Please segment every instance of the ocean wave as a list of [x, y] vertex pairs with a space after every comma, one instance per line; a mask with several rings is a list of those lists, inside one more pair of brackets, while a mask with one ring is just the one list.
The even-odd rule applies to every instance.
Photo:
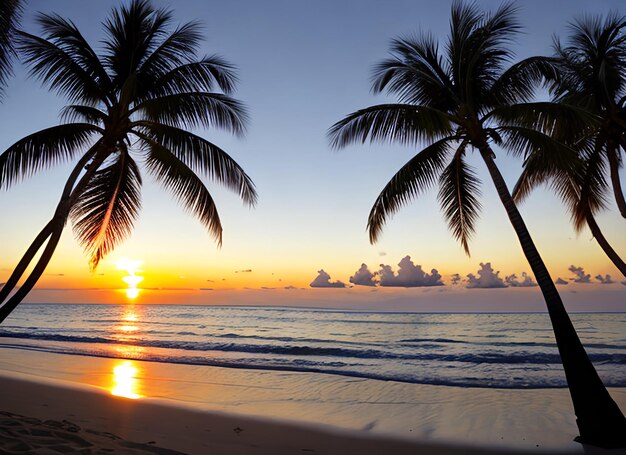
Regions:
[[[6, 337], [22, 339], [44, 340], [58, 342], [116, 344], [187, 351], [199, 351], [208, 352], [212, 351], [242, 353], [261, 355], [278, 355], [298, 357], [335, 357], [351, 359], [393, 360], [475, 364], [526, 364], [530, 365], [561, 364], [559, 353], [529, 352], [524, 351], [514, 352], [493, 352], [453, 353], [421, 352], [411, 353], [369, 348], [363, 349], [302, 345], [292, 345], [226, 343], [156, 340], [147, 340], [135, 337], [121, 339], [72, 335], [33, 333], [15, 333], [0, 331], [0, 337]], [[616, 353], [602, 353], [597, 352], [588, 354], [593, 362], [626, 365], [626, 354]]]
[[[123, 356], [114, 351], [95, 351], [86, 349], [52, 346], [28, 346], [16, 344], [0, 344], [0, 348], [21, 349], [62, 354], [75, 354], [95, 357], [132, 359], [151, 362], [180, 364], [268, 371], [279, 371], [328, 374], [358, 378], [431, 385], [486, 388], [527, 389], [550, 388], [563, 388], [567, 386], [563, 376], [546, 376], [526, 378], [520, 377], [485, 378], [481, 377], [446, 377], [400, 373], [383, 373], [354, 369], [358, 364], [348, 364], [344, 362], [324, 362], [299, 359], [295, 362], [286, 360], [282, 362], [278, 359], [267, 360], [246, 358], [234, 359], [216, 359], [194, 356], [171, 357], [155, 354], [146, 354], [135, 357], [131, 355]], [[607, 387], [626, 387], [626, 378], [622, 376], [604, 378], [604, 382]]]

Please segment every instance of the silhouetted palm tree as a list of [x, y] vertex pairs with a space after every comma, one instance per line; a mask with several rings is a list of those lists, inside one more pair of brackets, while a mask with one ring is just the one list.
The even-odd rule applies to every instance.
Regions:
[[626, 33], [626, 17], [610, 13], [604, 20], [599, 16], [587, 16], [570, 24], [571, 34], [566, 47], [557, 39], [555, 43], [555, 58], [549, 60], [555, 67], [555, 77], [551, 79], [551, 91], [556, 102], [586, 110], [596, 118], [585, 127], [573, 132], [564, 119], [551, 133], [557, 139], [578, 150], [582, 165], [582, 172], [569, 172], [554, 165], [547, 164], [543, 158], [535, 159], [533, 153], [526, 162], [524, 170], [513, 193], [515, 199], [520, 200], [527, 196], [532, 188], [550, 180], [570, 210], [575, 229], [580, 232], [587, 224], [595, 238], [616, 267], [626, 276], [626, 264], [612, 247], [602, 233], [595, 219], [595, 215], [606, 206], [610, 180], [614, 198], [622, 216], [626, 218], [626, 205], [618, 171], [623, 161], [622, 149], [626, 150]]
[[214, 200], [199, 175], [203, 175], [233, 190], [248, 204], [253, 205], [257, 197], [253, 183], [240, 166], [224, 151], [212, 143], [185, 130], [192, 127], [217, 127], [242, 135], [247, 116], [243, 105], [228, 95], [234, 89], [236, 78], [233, 67], [216, 55], [197, 59], [196, 54], [201, 37], [198, 24], [191, 22], [172, 29], [171, 11], [154, 8], [147, 0], [134, 0], [130, 5], [114, 10], [104, 25], [106, 36], [102, 55], [97, 55], [72, 22], [55, 15], [40, 15], [38, 20], [45, 34], [43, 38], [20, 32], [19, 51], [35, 76], [52, 89], [68, 98], [71, 104], [64, 108], [64, 117], [69, 122], [40, 131], [20, 140], [0, 155], [0, 187], [7, 188], [22, 178], [59, 162], [77, 159], [53, 217], [36, 238], [0, 292], [0, 302], [5, 301], [37, 252], [45, 244], [42, 255], [23, 284], [0, 310], [0, 323], [15, 308], [40, 277], [54, 252], [67, 219], [72, 218], [75, 235], [89, 254], [91, 269], [122, 240], [129, 235], [139, 211], [141, 179], [135, 157], [140, 157], [150, 173], [201, 221], [221, 245], [222, 228]]
[[433, 184], [439, 182], [439, 200], [453, 234], [462, 244], [466, 252], [480, 210], [478, 177], [465, 161], [466, 154], [474, 150], [478, 152], [485, 164], [546, 301], [578, 421], [581, 441], [604, 446], [622, 446], [626, 441], [626, 420], [600, 380], [581, 343], [564, 307], [556, 288], [534, 244], [495, 161], [495, 154], [491, 144], [500, 145], [515, 156], [526, 156], [530, 150], [538, 148], [556, 153], [566, 161], [575, 153], [539, 131], [544, 124], [552, 124], [557, 116], [569, 116], [573, 122], [583, 122], [574, 111], [552, 103], [529, 103], [535, 84], [554, 69], [541, 58], [531, 58], [507, 67], [513, 56], [510, 48], [520, 28], [514, 17], [515, 9], [509, 4], [502, 6], [492, 14], [482, 14], [476, 6], [453, 3], [450, 34], [443, 53], [431, 34], [393, 40], [392, 57], [376, 66], [372, 89], [377, 93], [385, 91], [398, 97], [401, 104], [386, 104], [369, 107], [349, 115], [331, 128], [329, 133], [333, 147], [342, 147], [355, 142], [390, 141], [410, 145], [423, 141], [430, 143], [395, 174], [375, 201], [368, 220], [370, 240], [376, 242], [389, 216]]
[[11, 64], [12, 60], [15, 55], [14, 42], [16, 34], [16, 29], [20, 18], [23, 2], [19, 0], [3, 0], [0, 4], [0, 95], [2, 95], [8, 78], [11, 74]]

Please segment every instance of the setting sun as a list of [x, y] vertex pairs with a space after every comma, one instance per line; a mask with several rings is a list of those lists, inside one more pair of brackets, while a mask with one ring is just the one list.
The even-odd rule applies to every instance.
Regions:
[[140, 290], [137, 286], [143, 281], [144, 277], [135, 274], [141, 272], [139, 268], [143, 263], [143, 261], [137, 260], [133, 260], [122, 258], [117, 261], [116, 266], [118, 270], [126, 271], [129, 274], [121, 279], [127, 284], [126, 295], [129, 299], [134, 299], [138, 297]]

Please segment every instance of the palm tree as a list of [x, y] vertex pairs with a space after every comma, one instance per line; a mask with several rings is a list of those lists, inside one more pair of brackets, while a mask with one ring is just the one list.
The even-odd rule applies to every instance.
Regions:
[[[140, 208], [141, 174], [135, 158], [140, 157], [149, 173], [203, 223], [221, 245], [222, 228], [213, 198], [198, 173], [234, 191], [249, 205], [255, 204], [257, 197], [252, 181], [240, 166], [220, 147], [185, 129], [193, 127], [218, 127], [239, 135], [244, 132], [247, 115], [242, 104], [229, 96], [236, 83], [235, 68], [218, 56], [195, 57], [201, 37], [198, 24], [192, 21], [172, 29], [172, 14], [169, 10], [156, 9], [146, 0], [133, 0], [130, 5], [117, 8], [104, 23], [106, 38], [101, 56], [95, 52], [72, 22], [55, 15], [40, 15], [38, 20], [45, 34], [44, 38], [20, 32], [19, 51], [33, 74], [52, 89], [68, 98], [70, 103], [63, 112], [66, 123], [39, 131], [16, 142], [0, 156], [0, 187], [8, 188], [22, 178], [62, 161], [77, 159], [77, 163], [70, 175], [52, 219], [40, 232], [0, 292], [0, 322], [4, 320], [36, 283], [50, 260], [68, 217], [72, 220], [75, 234], [89, 256], [91, 269], [95, 269], [102, 258], [130, 233]], [[19, 279], [44, 244], [43, 253], [21, 287], [9, 298]]]
[[512, 194], [517, 201], [527, 197], [532, 188], [550, 180], [570, 210], [575, 229], [579, 232], [587, 225], [602, 248], [617, 268], [626, 276], [626, 264], [612, 247], [602, 233], [595, 219], [595, 215], [606, 206], [610, 180], [615, 201], [622, 216], [626, 218], [626, 204], [620, 181], [619, 170], [623, 162], [622, 149], [626, 150], [626, 34], [622, 33], [626, 25], [626, 17], [611, 13], [604, 20], [599, 16], [589, 16], [581, 18], [569, 25], [571, 33], [567, 45], [563, 45], [559, 40], [555, 40], [555, 57], [549, 60], [555, 67], [554, 77], [550, 78], [550, 88], [555, 102], [584, 109], [598, 119], [575, 132], [561, 121], [557, 128], [552, 129], [552, 136], [578, 150], [582, 164], [582, 171], [573, 173], [531, 155], [525, 164], [525, 168]]
[[626, 420], [599, 378], [581, 343], [546, 267], [536, 248], [496, 164], [492, 144], [500, 145], [516, 156], [526, 156], [529, 151], [537, 148], [558, 153], [566, 162], [574, 152], [537, 130], [545, 124], [552, 124], [556, 116], [569, 116], [572, 122], [581, 121], [576, 111], [551, 103], [529, 103], [535, 84], [554, 70], [543, 58], [530, 58], [507, 67], [513, 56], [509, 47], [521, 28], [515, 18], [515, 8], [507, 3], [491, 14], [482, 13], [475, 4], [464, 5], [456, 1], [452, 7], [450, 34], [443, 53], [431, 35], [402, 38], [392, 41], [391, 57], [374, 68], [373, 90], [376, 94], [385, 91], [399, 99], [399, 103], [375, 105], [352, 113], [331, 127], [329, 134], [332, 146], [339, 148], [355, 142], [392, 141], [411, 146], [423, 141], [430, 143], [402, 167], [382, 190], [369, 214], [368, 225], [370, 241], [376, 242], [389, 216], [433, 184], [439, 183], [439, 201], [452, 232], [469, 254], [469, 243], [480, 208], [478, 176], [464, 159], [470, 151], [477, 151], [484, 162], [545, 299], [575, 410], [582, 442], [608, 447], [626, 445]]
[[17, 25], [21, 16], [22, 4], [22, 0], [3, 0], [0, 4], [0, 96], [2, 94], [7, 82], [8, 77], [11, 75], [11, 63], [14, 56], [15, 56], [14, 41]]

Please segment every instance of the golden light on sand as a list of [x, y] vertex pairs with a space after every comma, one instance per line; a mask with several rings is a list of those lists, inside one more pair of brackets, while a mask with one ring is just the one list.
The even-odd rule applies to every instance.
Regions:
[[113, 372], [113, 385], [111, 389], [111, 393], [112, 395], [124, 397], [132, 399], [136, 399], [142, 397], [137, 393], [138, 385], [137, 375], [139, 371], [134, 365], [132, 361], [127, 360], [114, 367]]
[[142, 271], [138, 269], [143, 263], [143, 261], [137, 260], [132, 260], [124, 258], [118, 260], [116, 264], [118, 270], [124, 270], [129, 274], [121, 279], [129, 286], [125, 290], [127, 298], [134, 299], [138, 297], [140, 293], [140, 289], [137, 286], [143, 281], [144, 277], [136, 274]]

